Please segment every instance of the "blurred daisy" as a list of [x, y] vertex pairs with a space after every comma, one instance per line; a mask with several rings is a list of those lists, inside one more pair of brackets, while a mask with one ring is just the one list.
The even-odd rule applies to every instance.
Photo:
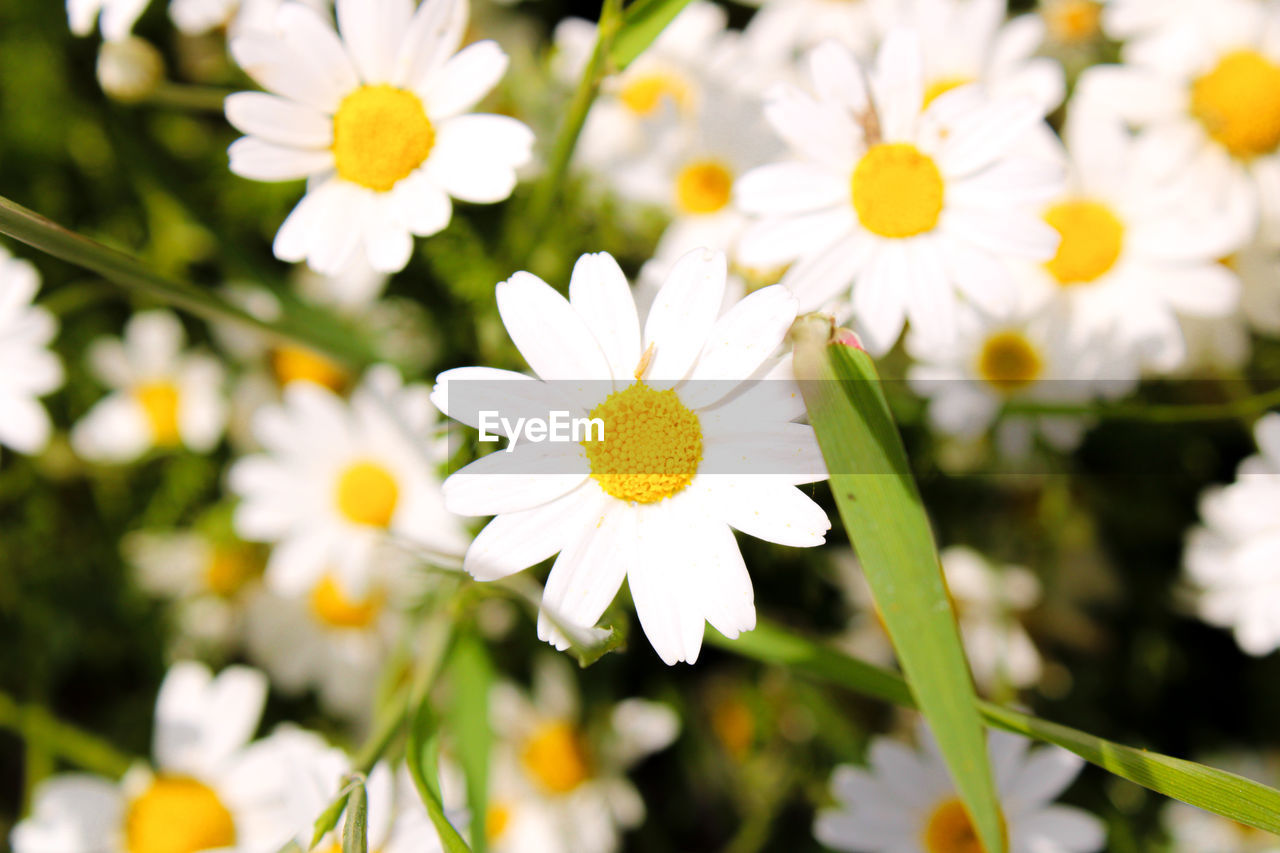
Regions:
[[507, 67], [507, 57], [494, 41], [480, 41], [456, 53], [468, 20], [466, 0], [426, 0], [415, 12], [411, 0], [337, 0], [338, 34], [324, 17], [300, 3], [285, 2], [278, 12], [273, 30], [244, 33], [231, 40], [231, 54], [246, 72], [272, 93], [238, 93], [226, 99], [227, 120], [246, 135], [228, 149], [233, 173], [265, 182], [309, 178], [308, 192], [279, 229], [273, 249], [281, 260], [306, 261], [320, 273], [340, 272], [362, 247], [373, 269], [389, 273], [403, 269], [412, 252], [412, 235], [429, 236], [447, 227], [452, 215], [451, 198], [488, 204], [508, 198], [516, 182], [516, 168], [530, 161], [533, 138], [527, 127], [507, 116], [466, 114], [495, 86]]
[[221, 364], [207, 354], [184, 351], [185, 334], [178, 318], [166, 309], [135, 313], [126, 324], [122, 339], [99, 338], [87, 349], [90, 370], [113, 392], [95, 405], [75, 426], [70, 435], [72, 446], [79, 455], [93, 462], [128, 463], [154, 448], [169, 449], [181, 446], [199, 453], [212, 451], [222, 435], [227, 415]]
[[1280, 614], [1275, 605], [1280, 586], [1280, 524], [1274, 511], [1280, 500], [1280, 414], [1270, 412], [1258, 421], [1254, 430], [1259, 452], [1240, 463], [1235, 483], [1211, 488], [1200, 499], [1201, 525], [1190, 531], [1183, 560], [1185, 573], [1194, 590], [1193, 604], [1200, 618], [1212, 625], [1233, 630], [1238, 646], [1249, 655], [1264, 656], [1280, 647]]
[[835, 39], [860, 56], [868, 55], [880, 32], [875, 15], [875, 7], [885, 5], [877, 0], [748, 0], [747, 5], [760, 6], [744, 30], [744, 37], [756, 55], [769, 62], [781, 65], [793, 63], [811, 49], [826, 40]]
[[266, 581], [278, 594], [289, 596], [309, 594], [328, 577], [345, 596], [363, 596], [374, 577], [378, 551], [392, 544], [447, 555], [459, 555], [467, 545], [458, 520], [446, 513], [435, 472], [442, 449], [435, 440], [436, 417], [424, 386], [403, 385], [395, 369], [382, 364], [371, 369], [347, 402], [319, 385], [307, 382], [290, 384], [284, 391], [282, 404], [265, 406], [254, 418], [254, 433], [265, 451], [237, 460], [229, 471], [229, 488], [242, 499], [233, 517], [238, 534], [248, 540], [275, 543], [266, 568]]
[[153, 747], [154, 768], [138, 764], [118, 782], [83, 773], [58, 774], [46, 780], [36, 790], [31, 816], [16, 825], [11, 840], [15, 853], [188, 853], [217, 848], [250, 850], [278, 850], [291, 833], [279, 814], [283, 770], [271, 738], [250, 745], [267, 694], [267, 680], [257, 671], [243, 667], [228, 667], [215, 678], [203, 664], [184, 662], [172, 665], [157, 697]]
[[48, 348], [58, 330], [57, 320], [49, 311], [31, 303], [40, 285], [39, 273], [29, 262], [11, 257], [5, 249], [0, 248], [0, 444], [22, 453], [32, 454], [41, 451], [49, 440], [51, 426], [48, 414], [38, 399], [63, 385], [62, 363]]
[[1265, 240], [1272, 241], [1280, 237], [1280, 41], [1270, 35], [1280, 26], [1280, 7], [1270, 3], [1217, 0], [1201, 6], [1205, 13], [1191, 17], [1196, 26], [1181, 27], [1169, 50], [1153, 51], [1122, 66], [1100, 66], [1089, 71], [1079, 83], [1078, 97], [1153, 133], [1162, 159], [1156, 164], [1185, 177], [1207, 211], [1220, 199], [1244, 198]]
[[794, 262], [781, 282], [795, 292], [803, 310], [821, 307], [850, 288], [858, 330], [872, 354], [888, 352], [909, 318], [917, 333], [943, 346], [955, 336], [958, 293], [987, 308], [1000, 309], [1013, 303], [1012, 281], [1002, 259], [1048, 260], [1057, 244], [1053, 230], [1034, 216], [1032, 205], [1057, 193], [1062, 175], [1056, 163], [1017, 155], [1021, 142], [1040, 122], [1040, 109], [1032, 99], [986, 100], [978, 87], [964, 86], [946, 93], [924, 108], [924, 72], [919, 39], [908, 31], [897, 30], [887, 36], [874, 69], [864, 74], [846, 48], [827, 42], [809, 54], [808, 68], [814, 96], [784, 84], [770, 94], [765, 116], [790, 147], [795, 158], [751, 171], [737, 185], [739, 206], [761, 218], [742, 235], [739, 258], [748, 265], [764, 267]]
[[103, 38], [110, 41], [118, 41], [126, 38], [130, 35], [132, 28], [148, 4], [149, 0], [66, 0], [66, 8], [70, 29], [75, 35], [84, 36], [89, 35], [100, 18], [100, 25]]
[[631, 766], [652, 753], [666, 748], [679, 733], [679, 718], [667, 705], [638, 699], [626, 699], [612, 707], [607, 724], [595, 739], [582, 724], [576, 685], [564, 658], [540, 656], [535, 663], [532, 699], [507, 682], [494, 686], [490, 706], [497, 742], [495, 760], [495, 791], [490, 800], [486, 824], [491, 848], [504, 853], [537, 849], [541, 853], [612, 853], [619, 848], [619, 833], [639, 825], [644, 817], [644, 802], [624, 774]]
[[1025, 456], [1037, 431], [1056, 448], [1066, 450], [1077, 445], [1086, 424], [1078, 417], [1001, 417], [1003, 406], [1012, 401], [1085, 405], [1098, 399], [1115, 399], [1133, 390], [1139, 376], [1135, 359], [1100, 332], [1087, 341], [1072, 339], [1063, 311], [1053, 306], [1010, 312], [1003, 316], [986, 315], [965, 304], [958, 311], [958, 333], [951, 345], [944, 346], [912, 332], [906, 338], [907, 352], [918, 362], [909, 368], [908, 379], [914, 392], [929, 400], [929, 423], [945, 434], [970, 439], [982, 436], [1000, 419], [996, 443], [1007, 456]]
[[1229, 318], [1181, 317], [1182, 332], [1187, 344], [1187, 358], [1180, 373], [1189, 376], [1202, 375], [1206, 372], [1228, 374], [1241, 369], [1248, 363], [1252, 348], [1251, 331], [1270, 337], [1280, 336], [1280, 248], [1256, 242], [1220, 261], [1238, 276], [1242, 287], [1239, 310]]
[[[813, 828], [818, 841], [834, 849], [867, 853], [892, 853], [923, 850], [929, 853], [965, 853], [982, 850], [966, 810], [953, 787], [949, 773], [930, 732], [922, 722], [917, 731], [918, 749], [912, 749], [888, 738], [874, 738], [869, 749], [869, 770], [840, 765], [831, 776], [831, 792], [838, 805], [820, 812]], [[1009, 853], [1090, 853], [1101, 849], [1105, 841], [1105, 827], [1097, 818], [1078, 809], [1054, 804], [1052, 800], [1068, 787], [1083, 766], [1082, 759], [1053, 745], [1029, 749], [1029, 741], [1019, 736], [993, 730], [988, 732], [988, 749], [1005, 818]]]
[[1070, 48], [1091, 44], [1099, 39], [1102, 32], [1103, 0], [1040, 0], [1038, 11], [1044, 23], [1048, 40], [1054, 44]]
[[[233, 38], [242, 33], [255, 30], [269, 30], [274, 26], [276, 13], [285, 0], [169, 0], [169, 16], [179, 31], [187, 35], [199, 35], [218, 29], [226, 28], [228, 36]], [[312, 8], [319, 13], [327, 13], [331, 6], [330, 0], [295, 0]]]
[[246, 603], [257, 590], [266, 556], [260, 547], [241, 542], [228, 535], [215, 536], [204, 530], [180, 530], [176, 531], [134, 531], [121, 541], [121, 551], [132, 568], [138, 586], [146, 592], [172, 601], [180, 638], [172, 652], [192, 654], [212, 648], [224, 652], [239, 640]]
[[[1169, 853], [1280, 853], [1280, 836], [1275, 835], [1171, 799], [1163, 809], [1162, 821], [1170, 840]], [[1273, 786], [1279, 777], [1275, 756], [1252, 753], [1236, 753], [1209, 760], [1205, 763]]]
[[[778, 544], [806, 547], [822, 544], [829, 522], [820, 507], [794, 486], [826, 478], [812, 428], [791, 422], [804, 412], [787, 360], [774, 357], [796, 315], [796, 300], [782, 287], [763, 288], [720, 315], [727, 270], [724, 254], [698, 250], [676, 263], [641, 327], [630, 288], [617, 263], [607, 253], [581, 256], [571, 278], [568, 301], [536, 276], [521, 271], [497, 286], [497, 305], [510, 337], [542, 382], [520, 374], [477, 367], [450, 370], [440, 376], [432, 400], [448, 415], [476, 427], [480, 410], [510, 413], [523, 397], [548, 411], [561, 410], [602, 421], [604, 440], [522, 444], [481, 458], [445, 481], [446, 506], [462, 515], [496, 515], [468, 550], [463, 567], [479, 580], [497, 580], [559, 553], [543, 594], [538, 636], [563, 649], [570, 644], [558, 626], [586, 629], [595, 624], [626, 578], [643, 631], [666, 663], [697, 660], [706, 621], [729, 638], [755, 626], [754, 593], [731, 527]], [[771, 380], [742, 387], [745, 380], [767, 376]], [[476, 406], [449, 404], [469, 396]]]
[[1165, 168], [1168, 141], [1155, 131], [1133, 136], [1114, 118], [1088, 103], [1077, 103], [1065, 130], [1071, 177], [1065, 192], [1042, 207], [1041, 216], [1061, 236], [1057, 252], [1045, 265], [1023, 267], [1032, 300], [1064, 300], [1071, 319], [1071, 334], [1080, 343], [1109, 339], [1138, 351], [1143, 363], [1163, 372], [1173, 370], [1185, 360], [1186, 347], [1178, 320], [1180, 316], [1227, 319], [1236, 311], [1240, 293], [1239, 278], [1221, 260], [1248, 242], [1251, 226], [1246, 199], [1224, 208], [1209, 204], [1182, 180], [1171, 179]]

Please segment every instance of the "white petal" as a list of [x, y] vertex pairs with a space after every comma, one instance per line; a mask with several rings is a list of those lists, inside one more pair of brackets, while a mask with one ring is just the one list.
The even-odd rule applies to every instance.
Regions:
[[533, 134], [524, 124], [510, 117], [494, 115], [465, 115], [452, 118], [439, 125], [434, 147], [423, 167], [435, 183], [455, 198], [476, 203], [493, 203], [508, 198], [517, 181], [516, 169], [529, 161], [532, 155]]
[[854, 313], [858, 329], [869, 353], [879, 356], [887, 353], [897, 341], [905, 320], [908, 269], [906, 255], [907, 247], [887, 241], [878, 246], [853, 290]]
[[[707, 519], [688, 520], [678, 509], [674, 499], [668, 499], [658, 504], [644, 507], [637, 512], [633, 562], [627, 578], [638, 618], [645, 635], [661, 659], [670, 666], [681, 661], [696, 662], [701, 646], [705, 620], [701, 610], [702, 602], [690, 594], [687, 572], [697, 569], [689, 564], [688, 548], [696, 534], [692, 529], [694, 523], [707, 524]], [[709, 522], [726, 528], [721, 522]]]
[[421, 236], [432, 236], [447, 227], [452, 217], [452, 203], [448, 194], [433, 183], [423, 171], [419, 170], [397, 183], [391, 192], [391, 201], [395, 208], [398, 219], [414, 234]]
[[429, 86], [421, 92], [428, 114], [434, 122], [469, 111], [496, 86], [508, 67], [508, 57], [497, 43], [490, 39], [471, 44], [449, 59], [432, 77]]
[[334, 158], [331, 150], [310, 150], [283, 146], [254, 137], [244, 137], [231, 144], [228, 150], [230, 171], [247, 179], [272, 182], [297, 180], [321, 173], [333, 168]]
[[826, 480], [827, 472], [813, 429], [804, 424], [784, 423], [760, 425], [747, 424], [729, 432], [713, 434], [704, 431], [704, 456], [699, 468], [699, 474], [721, 475], [725, 474], [771, 476], [791, 484], [800, 484]]
[[578, 532], [556, 559], [544, 590], [538, 622], [538, 637], [564, 650], [570, 643], [557, 626], [557, 622], [584, 628], [592, 627], [613, 600], [633, 563], [634, 551], [632, 544], [635, 534], [635, 514], [619, 502], [613, 502], [604, 510], [599, 525]]
[[1042, 114], [1038, 104], [1030, 99], [1019, 98], [993, 102], [953, 124], [938, 156], [939, 164], [945, 175], [953, 177], [969, 174], [991, 164], [1032, 127], [1041, 122]]
[[266, 698], [267, 682], [262, 673], [244, 666], [227, 667], [216, 679], [202, 663], [182, 662], [173, 665], [166, 676], [157, 698], [153, 752], [159, 769], [172, 773], [184, 773], [206, 778], [217, 771], [236, 751], [248, 743], [257, 727]]
[[848, 176], [820, 166], [804, 162], [780, 162], [756, 168], [741, 177], [734, 189], [744, 209], [763, 215], [785, 215], [825, 209], [846, 201], [850, 192]]
[[833, 39], [820, 44], [811, 51], [807, 58], [810, 79], [819, 98], [838, 102], [855, 114], [865, 111], [868, 106], [864, 75], [855, 58], [848, 48]]
[[823, 309], [835, 298], [847, 293], [872, 258], [875, 244], [866, 232], [858, 231], [801, 260], [787, 270], [781, 282], [797, 296], [800, 312]]
[[661, 380], [680, 380], [688, 374], [707, 339], [722, 305], [727, 273], [727, 263], [724, 253], [701, 249], [689, 253], [674, 264], [656, 297], [645, 324], [643, 338], [646, 347], [653, 346], [653, 357], [646, 376]]
[[326, 149], [332, 145], [332, 118], [313, 108], [278, 96], [257, 92], [242, 92], [227, 96], [224, 107], [228, 121], [241, 132], [278, 145], [295, 148]]
[[553, 409], [566, 406], [566, 400], [557, 395], [554, 386], [515, 372], [483, 367], [469, 367], [450, 370], [439, 375], [431, 394], [431, 402], [448, 416], [474, 428], [480, 427], [480, 411], [499, 411], [513, 423], [519, 418], [544, 417]]
[[920, 41], [916, 32], [908, 29], [895, 29], [885, 35], [877, 56], [872, 86], [875, 107], [879, 114], [880, 124], [885, 140], [891, 142], [907, 139], [922, 107], [924, 94], [923, 67]]
[[615, 381], [630, 381], [641, 357], [641, 333], [635, 302], [625, 276], [612, 255], [602, 252], [582, 255], [574, 266], [569, 289], [570, 303], [592, 332], [604, 353]]
[[337, 20], [342, 39], [364, 84], [390, 82], [400, 41], [408, 27], [413, 11], [411, 0], [336, 0]]
[[790, 291], [780, 285], [772, 285], [751, 294], [735, 305], [716, 322], [689, 378], [689, 384], [681, 389], [680, 395], [685, 404], [696, 409], [712, 404], [736, 388], [740, 381], [750, 376], [782, 344], [796, 316], [799, 303]]
[[370, 266], [375, 272], [392, 273], [400, 271], [407, 265], [413, 250], [413, 239], [407, 228], [397, 217], [398, 207], [390, 197], [379, 196], [371, 206], [366, 220], [362, 223], [365, 251]]
[[854, 212], [850, 206], [842, 205], [831, 209], [797, 216], [765, 218], [748, 227], [738, 241], [737, 256], [740, 262], [748, 266], [766, 268], [791, 262], [798, 258], [809, 256], [829, 247], [842, 237], [852, 232], [855, 227]]
[[1216, 263], [1197, 266], [1163, 268], [1159, 274], [1158, 287], [1177, 311], [1193, 316], [1214, 317], [1226, 317], [1234, 311], [1239, 303], [1240, 289], [1239, 279], [1226, 268]]
[[559, 498], [579, 486], [589, 475], [589, 466], [580, 445], [549, 442], [519, 444], [513, 449], [493, 452], [471, 463], [448, 478], [442, 486], [448, 511], [465, 516], [496, 515], [527, 510]]
[[558, 552], [581, 530], [599, 523], [606, 505], [602, 491], [591, 481], [563, 498], [525, 511], [499, 515], [480, 532], [466, 553], [463, 569], [478, 580], [487, 581], [500, 579], [540, 562]]
[[468, 8], [467, 0], [426, 0], [418, 8], [409, 25], [397, 57], [393, 76], [395, 82], [413, 91], [422, 91], [431, 83], [431, 77], [457, 50], [467, 26]]
[[527, 272], [519, 272], [496, 286], [496, 299], [499, 313], [512, 340], [534, 372], [544, 380], [589, 380], [610, 377], [609, 367], [601, 348], [582, 318], [564, 297], [540, 279]]
[[722, 476], [712, 475], [698, 480], [699, 485], [705, 483], [705, 496], [708, 508], [724, 521], [739, 531], [763, 540], [793, 547], [813, 547], [824, 543], [830, 522], [822, 508], [797, 487], [771, 482], [766, 478]]
[[767, 97], [764, 113], [770, 125], [794, 152], [825, 166], [836, 170], [850, 168], [862, 145], [863, 135], [846, 110], [835, 104], [818, 102], [808, 95], [786, 84], [773, 89]]

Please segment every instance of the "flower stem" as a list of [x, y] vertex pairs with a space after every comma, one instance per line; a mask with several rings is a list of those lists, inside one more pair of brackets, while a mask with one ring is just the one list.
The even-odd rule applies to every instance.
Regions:
[[146, 99], [145, 103], [157, 106], [197, 111], [222, 112], [225, 99], [233, 90], [179, 83], [171, 81], [160, 82]]
[[1224, 420], [1262, 413], [1280, 404], [1280, 388], [1221, 403], [1199, 404], [1149, 404], [1135, 403], [1113, 404], [1060, 404], [1025, 401], [1011, 401], [1004, 406], [1004, 414], [1026, 416], [1084, 416], [1110, 420], [1128, 420], [1170, 424]]
[[32, 748], [62, 759], [82, 769], [116, 779], [122, 776], [136, 761], [100, 738], [57, 719], [41, 706], [20, 704], [6, 694], [0, 692], [0, 727], [15, 731]]

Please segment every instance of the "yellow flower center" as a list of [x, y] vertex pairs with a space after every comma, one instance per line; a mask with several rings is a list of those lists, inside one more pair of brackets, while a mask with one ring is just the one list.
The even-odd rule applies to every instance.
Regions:
[[343, 99], [333, 120], [333, 149], [337, 173], [344, 179], [379, 192], [385, 192], [411, 173], [426, 159], [434, 144], [435, 133], [421, 100], [411, 92], [385, 84], [361, 86]]
[[1125, 233], [1125, 226], [1107, 205], [1088, 200], [1071, 200], [1054, 205], [1044, 215], [1045, 221], [1057, 231], [1061, 238], [1055, 257], [1045, 265], [1060, 285], [1068, 286], [1095, 281], [1113, 268], [1122, 253]]
[[569, 723], [562, 721], [553, 721], [542, 724], [524, 744], [521, 754], [521, 760], [525, 769], [536, 782], [549, 792], [559, 794], [569, 793], [589, 778], [590, 772], [585, 746], [579, 734]]
[[204, 573], [206, 587], [215, 595], [229, 599], [242, 589], [248, 581], [260, 574], [262, 567], [252, 548], [246, 546], [230, 545], [220, 545], [213, 548]]
[[974, 82], [971, 77], [957, 75], [936, 79], [926, 87], [924, 98], [924, 107], [928, 106], [940, 96], [961, 86]]
[[1195, 81], [1191, 90], [1191, 112], [1212, 138], [1221, 144], [1236, 158], [1249, 159], [1274, 152], [1280, 144], [1280, 66], [1255, 51], [1239, 50], [1223, 56], [1215, 68]]
[[994, 334], [986, 340], [980, 354], [978, 367], [981, 378], [1002, 392], [1015, 392], [1036, 381], [1043, 371], [1043, 361], [1038, 351], [1025, 336], [1018, 332], [1006, 331]]
[[924, 846], [927, 853], [986, 853], [973, 827], [964, 805], [957, 799], [950, 799], [940, 804], [930, 816], [924, 831]]
[[313, 589], [309, 598], [310, 611], [317, 621], [329, 627], [343, 629], [367, 629], [374, 624], [381, 612], [383, 604], [383, 597], [376, 593], [362, 599], [353, 599], [347, 596], [333, 576], [327, 574]]
[[390, 524], [398, 503], [399, 489], [396, 480], [388, 470], [375, 462], [361, 461], [349, 465], [339, 477], [336, 492], [337, 507], [341, 515], [353, 523], [385, 528]]
[[911, 237], [931, 230], [936, 226], [944, 205], [945, 185], [941, 174], [934, 161], [909, 143], [886, 143], [873, 146], [859, 161], [852, 178], [852, 198], [854, 207], [864, 228], [882, 237], [898, 239]]
[[511, 809], [503, 803], [492, 803], [487, 807], [485, 821], [485, 830], [486, 838], [492, 843], [501, 838], [509, 826], [511, 818]]
[[1045, 11], [1046, 24], [1053, 40], [1063, 44], [1078, 44], [1094, 39], [1100, 33], [1101, 4], [1095, 0], [1060, 0], [1051, 4]]
[[590, 417], [603, 421], [603, 441], [582, 441], [590, 464], [591, 474], [606, 493], [621, 500], [649, 504], [677, 494], [691, 482], [701, 461], [703, 445], [699, 419], [695, 413], [683, 405], [674, 390], [658, 391], [640, 381], [620, 391], [615, 391], [591, 411]]
[[714, 159], [692, 161], [679, 172], [676, 182], [677, 207], [685, 214], [707, 214], [716, 212], [727, 206], [731, 198], [733, 183], [733, 176], [730, 170]]
[[133, 392], [134, 398], [141, 407], [152, 433], [154, 444], [162, 446], [172, 446], [180, 443], [180, 435], [178, 422], [179, 392], [175, 385], [167, 381], [156, 381], [139, 385]]
[[690, 88], [684, 80], [670, 73], [656, 72], [635, 74], [623, 84], [618, 96], [623, 105], [634, 114], [644, 117], [650, 117], [665, 105], [670, 105], [682, 110], [688, 106], [691, 98]]
[[271, 365], [278, 382], [282, 387], [297, 381], [309, 381], [335, 391], [342, 391], [346, 384], [347, 378], [345, 371], [332, 361], [307, 348], [289, 345], [276, 347], [271, 353]]
[[125, 832], [127, 853], [193, 853], [211, 848], [229, 847], [236, 843], [236, 832], [232, 815], [212, 789], [193, 778], [176, 776], [158, 776], [146, 791], [130, 803], [125, 816]]

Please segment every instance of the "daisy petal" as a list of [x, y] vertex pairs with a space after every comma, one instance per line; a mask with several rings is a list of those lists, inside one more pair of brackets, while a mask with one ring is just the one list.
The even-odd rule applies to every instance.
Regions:
[[806, 162], [780, 162], [756, 168], [741, 177], [734, 189], [745, 208], [762, 215], [782, 215], [808, 212], [832, 207], [846, 200], [849, 194], [848, 177]]
[[613, 600], [633, 564], [631, 543], [635, 534], [635, 514], [615, 502], [609, 502], [603, 510], [599, 525], [588, 528], [562, 551], [555, 561], [545, 587], [538, 622], [538, 637], [562, 650], [568, 647], [569, 641], [556, 625], [557, 621], [584, 628], [592, 627]]
[[750, 376], [782, 343], [796, 316], [798, 303], [790, 291], [780, 285], [773, 285], [752, 293], [734, 306], [716, 322], [689, 378], [689, 383], [681, 389], [680, 396], [687, 406], [697, 409], [710, 405], [737, 387], [743, 377]]
[[560, 442], [522, 443], [511, 449], [489, 453], [450, 476], [443, 485], [445, 504], [449, 511], [463, 516], [488, 516], [521, 511], [543, 505], [568, 493], [580, 485], [589, 476], [589, 468], [580, 445]]
[[532, 156], [533, 134], [524, 124], [512, 118], [495, 115], [465, 115], [449, 119], [439, 126], [435, 143], [424, 167], [435, 183], [455, 198], [476, 203], [494, 203], [507, 198], [518, 181], [515, 169], [527, 163]]
[[700, 603], [687, 593], [687, 572], [698, 567], [689, 565], [689, 546], [696, 534], [680, 507], [687, 506], [687, 496], [682, 495], [640, 509], [636, 514], [634, 554], [627, 579], [638, 618], [645, 634], [657, 654], [668, 666], [683, 661], [696, 663], [701, 647], [705, 620], [700, 610]]
[[415, 92], [426, 91], [432, 76], [457, 50], [466, 29], [468, 14], [467, 0], [427, 0], [419, 6], [408, 27], [400, 47], [393, 74], [393, 82]]
[[496, 86], [508, 67], [509, 59], [498, 44], [490, 39], [471, 44], [452, 57], [432, 76], [430, 84], [421, 94], [430, 118], [437, 121], [469, 111]]
[[337, 20], [342, 39], [363, 82], [367, 84], [389, 82], [394, 68], [395, 53], [403, 33], [407, 30], [413, 13], [412, 0], [336, 0]]
[[674, 264], [664, 284], [656, 296], [645, 325], [643, 339], [646, 346], [654, 349], [647, 376], [662, 380], [681, 380], [688, 374], [705, 343], [719, 313], [726, 284], [727, 262], [724, 253], [700, 249], [689, 253]]
[[541, 562], [565, 547], [567, 536], [565, 532], [595, 526], [600, 520], [604, 504], [600, 501], [601, 490], [593, 483], [585, 483], [580, 488], [557, 500], [528, 510], [496, 516], [478, 535], [466, 553], [462, 568], [479, 581], [497, 580]]
[[254, 137], [244, 137], [231, 144], [228, 150], [230, 171], [247, 179], [270, 182], [298, 180], [333, 169], [334, 159], [331, 150], [307, 150], [279, 145]]
[[699, 483], [704, 483], [708, 510], [737, 530], [763, 540], [793, 547], [812, 547], [823, 544], [831, 524], [822, 508], [796, 487], [770, 481], [766, 478], [711, 476], [699, 479]]
[[544, 380], [586, 380], [608, 378], [610, 374], [608, 363], [598, 343], [581, 317], [563, 296], [542, 280], [526, 272], [519, 272], [496, 287], [496, 299], [499, 313], [512, 340], [534, 372]]
[[615, 381], [630, 382], [641, 356], [641, 338], [639, 321], [633, 296], [623, 272], [611, 255], [603, 252], [582, 255], [574, 266], [569, 289], [570, 303], [594, 335], [604, 353]]
[[278, 145], [297, 148], [326, 149], [332, 145], [332, 119], [315, 109], [288, 99], [260, 92], [242, 92], [227, 96], [224, 107], [228, 121], [241, 132]]

